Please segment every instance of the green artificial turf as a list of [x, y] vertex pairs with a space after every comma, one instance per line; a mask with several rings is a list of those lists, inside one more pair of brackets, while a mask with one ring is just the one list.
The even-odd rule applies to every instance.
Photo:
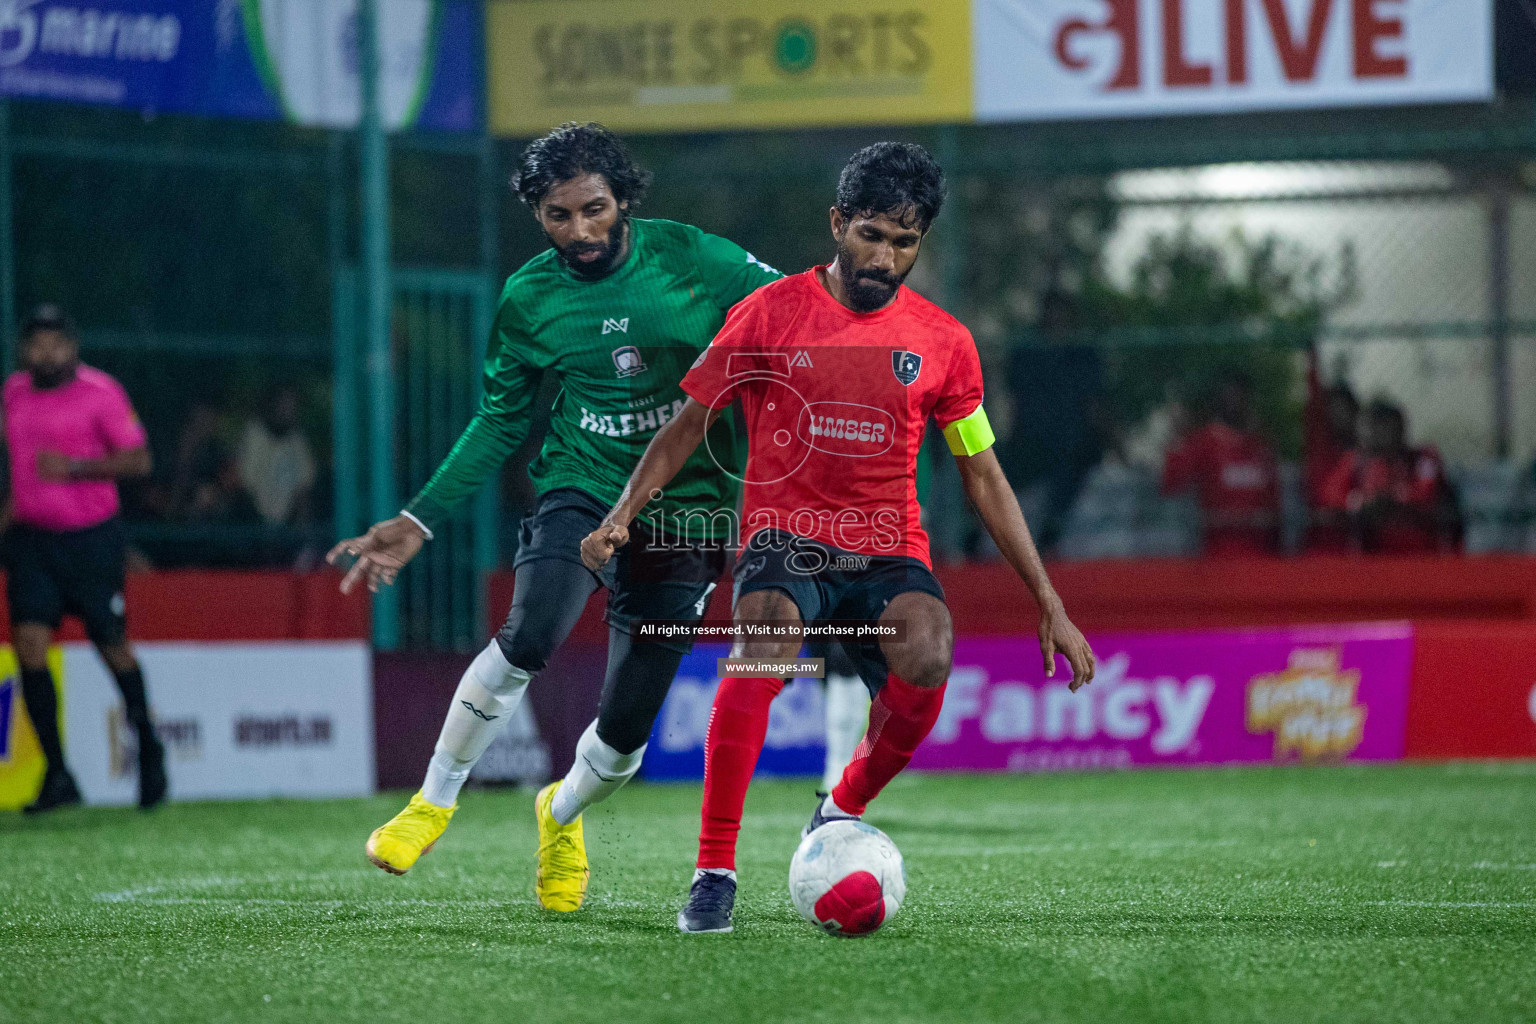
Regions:
[[364, 862], [362, 841], [404, 802], [402, 793], [358, 801], [172, 805], [156, 813], [71, 809], [40, 819], [0, 818], [0, 1021], [501, 1021], [913, 1021], [1536, 1021], [1536, 764], [1520, 763], [897, 779], [868, 816], [903, 848], [911, 887], [902, 914], [870, 940], [824, 938], [799, 920], [785, 895], [785, 869], [811, 803], [809, 782], [760, 782], [752, 788], [744, 830], [735, 934], [681, 937], [673, 921], [690, 874], [699, 788], [635, 785], [586, 817], [593, 872], [588, 904], [573, 916], [544, 915], [533, 902], [531, 793], [471, 792], [440, 846], [403, 879], [388, 876]]

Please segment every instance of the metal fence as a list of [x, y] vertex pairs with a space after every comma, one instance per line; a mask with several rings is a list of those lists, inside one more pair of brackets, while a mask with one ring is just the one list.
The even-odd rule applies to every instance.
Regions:
[[[1387, 396], [1406, 408], [1414, 440], [1439, 446], [1460, 482], [1470, 550], [1521, 549], [1531, 544], [1528, 477], [1536, 433], [1536, 118], [1528, 103], [1487, 108], [1110, 124], [634, 137], [632, 147], [657, 178], [642, 215], [672, 217], [730, 237], [787, 271], [830, 257], [826, 216], [839, 166], [860, 144], [894, 135], [929, 144], [949, 171], [952, 197], [910, 282], [971, 326], [988, 368], [989, 404], [1031, 512], [1050, 515], [1049, 465], [1068, 449], [1084, 467], [1051, 539], [1059, 557], [1193, 553], [1199, 543], [1186, 508], [1159, 496], [1156, 478], [1171, 397], [1193, 403], [1216, 367], [1244, 366], [1262, 383], [1262, 420], [1284, 458], [1298, 459], [1308, 359], [1367, 399]], [[153, 485], [129, 493], [138, 546], [157, 564], [312, 561], [333, 537], [364, 528], [370, 456], [380, 442], [366, 428], [370, 400], [353, 269], [360, 255], [356, 144], [351, 134], [29, 104], [0, 106], [0, 313], [8, 326], [35, 301], [63, 301], [83, 321], [85, 357], [123, 378], [149, 426], [160, 470]], [[392, 141], [395, 370], [393, 464], [402, 499], [429, 473], [469, 415], [479, 387], [477, 368], [499, 280], [545, 246], [541, 233], [505, 188], [519, 140], [406, 136]], [[303, 428], [323, 469], [307, 519], [283, 524], [188, 518], [174, 476], [189, 473], [189, 425], [200, 405], [227, 452], [273, 382], [295, 383], [303, 396]], [[479, 572], [512, 557], [517, 517], [530, 495], [514, 464], [408, 578], [388, 641], [435, 648], [472, 646], [481, 628]], [[927, 516], [941, 558], [989, 554], [944, 456], [935, 451]]]

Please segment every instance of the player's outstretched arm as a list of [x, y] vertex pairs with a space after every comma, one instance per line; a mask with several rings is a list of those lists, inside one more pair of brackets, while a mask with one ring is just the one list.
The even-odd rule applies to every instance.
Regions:
[[1073, 677], [1070, 687], [1073, 692], [1092, 681], [1096, 667], [1095, 657], [1083, 634], [1070, 620], [1047, 575], [1015, 495], [992, 449], [988, 448], [974, 455], [956, 455], [966, 495], [977, 510], [988, 532], [1006, 559], [1034, 595], [1040, 610], [1039, 636], [1047, 677], [1055, 674], [1055, 654], [1062, 654], [1072, 667]]
[[527, 436], [532, 421], [532, 402], [545, 370], [527, 358], [539, 346], [522, 324], [516, 304], [504, 293], [488, 348], [483, 393], [479, 408], [427, 483], [398, 516], [374, 524], [365, 535], [340, 541], [327, 555], [327, 561], [335, 566], [348, 557], [356, 559], [342, 580], [341, 591], [348, 594], [363, 579], [374, 593], [383, 585], [393, 584], [400, 570], [418, 553], [434, 527], [446, 519], [453, 507], [483, 486]]
[[599, 527], [582, 541], [581, 550], [583, 562], [594, 571], [602, 569], [618, 548], [628, 543], [630, 524], [646, 503], [668, 485], [702, 441], [708, 429], [720, 415], [721, 409], [712, 409], [690, 397], [680, 413], [656, 432], [639, 461], [618, 501]]
[[393, 584], [398, 573], [420, 550], [427, 537], [419, 523], [403, 514], [376, 524], [364, 535], [340, 541], [327, 555], [327, 563], [337, 565], [345, 558], [355, 559], [340, 585], [341, 593], [349, 593], [360, 580], [365, 580], [370, 591], [377, 593], [380, 586]]

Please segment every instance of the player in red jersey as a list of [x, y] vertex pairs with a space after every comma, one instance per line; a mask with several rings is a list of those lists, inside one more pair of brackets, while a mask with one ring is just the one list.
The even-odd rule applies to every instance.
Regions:
[[[845, 644], [874, 697], [868, 730], [834, 791], [820, 795], [806, 833], [832, 819], [855, 818], [908, 762], [937, 719], [951, 665], [953, 630], [940, 585], [933, 575], [916, 497], [916, 460], [929, 416], [939, 421], [958, 464], [966, 492], [1001, 551], [1033, 594], [1040, 610], [1038, 632], [1047, 675], [1060, 652], [1073, 668], [1073, 691], [1092, 680], [1095, 658], [1047, 578], [1014, 494], [991, 448], [993, 436], [982, 408], [982, 379], [976, 346], [963, 325], [903, 285], [943, 199], [943, 173], [925, 150], [912, 144], [879, 143], [857, 153], [843, 170], [830, 220], [837, 249], [834, 262], [769, 285], [742, 301], [681, 383], [690, 400], [679, 416], [656, 434], [605, 522], [582, 542], [583, 559], [596, 571], [629, 539], [629, 525], [704, 439], [707, 427], [734, 401], [741, 404], [750, 440], [734, 593], [736, 623], [859, 620], [897, 628], [898, 636]], [[683, 932], [730, 932], [736, 887], [734, 855], [745, 794], [764, 741], [770, 704], [784, 682], [772, 676], [722, 679], [709, 722], [699, 858], [689, 899], [677, 922]], [[735, 642], [733, 656], [750, 659], [794, 658], [800, 639], [753, 637]]]

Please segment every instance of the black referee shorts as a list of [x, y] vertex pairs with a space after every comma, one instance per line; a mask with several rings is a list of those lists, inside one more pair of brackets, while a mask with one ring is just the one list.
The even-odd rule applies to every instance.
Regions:
[[57, 532], [19, 524], [12, 526], [4, 536], [4, 558], [7, 575], [7, 594], [11, 624], [36, 623], [57, 629], [66, 613], [80, 618], [91, 641], [104, 647], [122, 643], [126, 638], [126, 606], [124, 596], [126, 537], [122, 521], [117, 516], [96, 526], [76, 531]]

